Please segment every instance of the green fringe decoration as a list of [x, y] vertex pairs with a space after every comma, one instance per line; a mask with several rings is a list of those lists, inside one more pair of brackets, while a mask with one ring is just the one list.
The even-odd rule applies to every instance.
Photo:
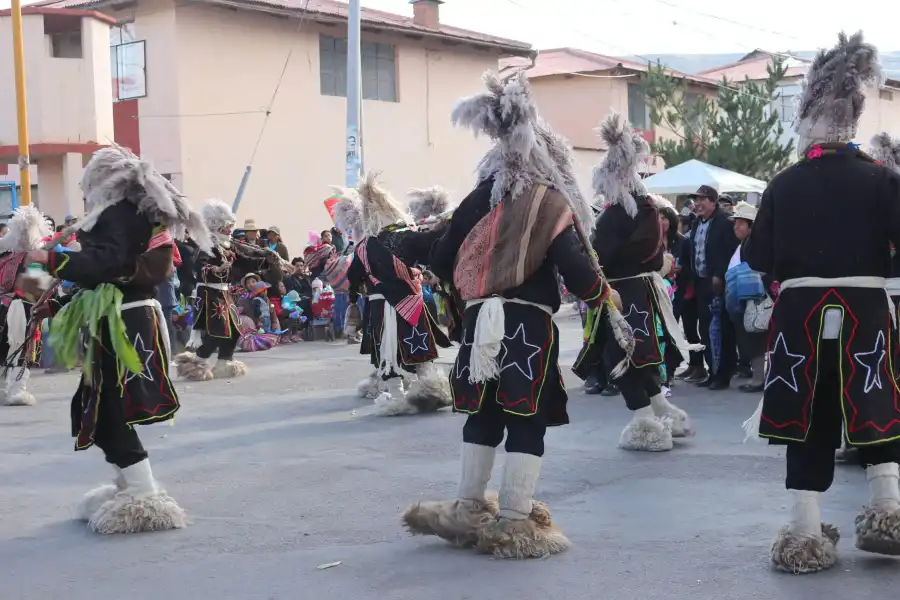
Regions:
[[83, 372], [87, 380], [91, 380], [95, 344], [101, 344], [101, 324], [105, 318], [113, 346], [113, 351], [117, 358], [117, 367], [119, 378], [123, 376], [126, 369], [135, 374], [142, 374], [143, 365], [126, 333], [125, 325], [121, 315], [123, 293], [112, 284], [105, 283], [92, 290], [81, 290], [52, 318], [49, 342], [55, 353], [56, 359], [69, 368], [73, 368], [77, 362], [80, 339], [80, 333], [84, 330], [87, 335], [87, 349], [83, 367]]

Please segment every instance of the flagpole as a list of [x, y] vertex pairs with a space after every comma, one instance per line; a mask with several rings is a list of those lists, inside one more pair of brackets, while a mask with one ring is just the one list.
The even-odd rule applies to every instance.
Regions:
[[27, 114], [24, 53], [21, 0], [12, 0], [11, 8], [13, 39], [16, 101], [17, 108], [18, 142], [19, 155], [18, 162], [20, 173], [21, 205], [31, 205], [30, 149], [29, 145]]

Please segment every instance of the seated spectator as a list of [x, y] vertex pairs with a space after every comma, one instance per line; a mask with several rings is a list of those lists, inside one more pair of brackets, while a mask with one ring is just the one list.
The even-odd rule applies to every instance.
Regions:
[[267, 232], [267, 243], [269, 249], [277, 253], [282, 259], [286, 261], [290, 260], [289, 254], [285, 244], [283, 242], [280, 233], [280, 229], [276, 226], [270, 226]]

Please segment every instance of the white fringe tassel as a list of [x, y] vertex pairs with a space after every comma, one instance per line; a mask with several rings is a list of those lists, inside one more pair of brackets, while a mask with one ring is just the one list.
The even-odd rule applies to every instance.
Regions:
[[11, 302], [7, 312], [6, 321], [8, 348], [7, 363], [9, 360], [9, 355], [19, 349], [26, 342], [27, 318], [23, 301], [20, 299], [16, 299]]
[[397, 360], [398, 346], [397, 314], [395, 309], [390, 303], [385, 300], [384, 305], [381, 344], [379, 352], [381, 360], [378, 371], [379, 376], [389, 375], [393, 373], [400, 374], [401, 370]]
[[470, 356], [469, 375], [469, 382], [473, 384], [480, 383], [499, 377], [500, 371], [497, 359], [499, 355], [505, 331], [505, 315], [503, 303], [503, 299], [495, 296], [485, 300], [482, 304], [476, 320], [473, 343]]
[[745, 437], [743, 441], [744, 443], [753, 438], [759, 439], [760, 424], [764, 403], [764, 398], [760, 400], [757, 408], [751, 417], [743, 423], [743, 428], [745, 432]]

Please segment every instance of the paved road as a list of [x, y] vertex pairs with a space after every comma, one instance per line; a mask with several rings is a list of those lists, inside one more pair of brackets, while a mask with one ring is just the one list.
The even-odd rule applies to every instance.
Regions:
[[[837, 488], [825, 498], [824, 515], [844, 530], [843, 562], [829, 573], [799, 578], [769, 571], [767, 547], [789, 511], [780, 450], [742, 442], [741, 421], [753, 411], [757, 399], [734, 392], [713, 393], [678, 388], [675, 401], [690, 411], [701, 433], [667, 454], [630, 454], [616, 449], [617, 435], [629, 417], [621, 400], [584, 396], [570, 376], [572, 425], [552, 430], [539, 493], [576, 546], [566, 555], [521, 563], [500, 561], [449, 548], [437, 540], [406, 537], [397, 516], [412, 500], [450, 497], [455, 491], [462, 417], [449, 414], [390, 419], [373, 417], [371, 405], [353, 396], [354, 383], [369, 371], [364, 360], [344, 344], [314, 343], [249, 356], [252, 374], [242, 381], [179, 385], [184, 407], [175, 423], [139, 429], [158, 475], [195, 521], [186, 531], [101, 538], [70, 519], [72, 507], [86, 490], [109, 476], [98, 450], [74, 454], [68, 432], [68, 402], [76, 381], [73, 375], [35, 377], [40, 405], [30, 408], [0, 407], [0, 600], [194, 600], [220, 598], [231, 600], [427, 600], [698, 599], [709, 600], [870, 598], [895, 596], [900, 577], [900, 562], [863, 555], [852, 548], [852, 518], [866, 499], [865, 475], [859, 469], [840, 468]], [[579, 342], [577, 321], [563, 316], [563, 363], [572, 364]], [[323, 571], [315, 567], [335, 560], [343, 564]]]

